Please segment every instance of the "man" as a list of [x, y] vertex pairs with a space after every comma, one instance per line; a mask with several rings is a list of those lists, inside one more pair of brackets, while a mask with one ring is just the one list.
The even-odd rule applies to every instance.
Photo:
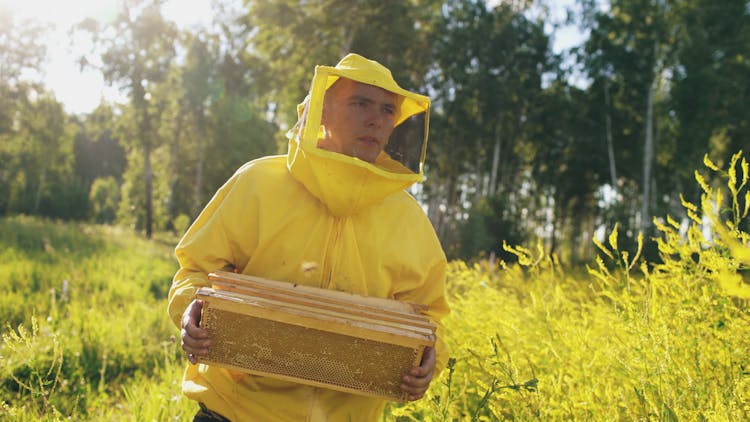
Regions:
[[[190, 361], [183, 378], [183, 393], [202, 404], [197, 420], [270, 421], [326, 420], [356, 421], [379, 420], [385, 406], [384, 400], [252, 375], [195, 363], [211, 346], [211, 340], [200, 326], [201, 302], [192, 299], [197, 288], [210, 285], [206, 273], [229, 266], [244, 274], [372, 296], [392, 298], [430, 306], [428, 314], [438, 325], [436, 347], [425, 352], [421, 365], [404, 374], [402, 388], [411, 400], [419, 400], [447, 361], [440, 321], [449, 311], [444, 296], [445, 256], [430, 223], [418, 203], [405, 191], [408, 186], [422, 179], [426, 136], [419, 136], [419, 130], [426, 130], [429, 98], [401, 89], [384, 66], [351, 53], [334, 67], [318, 66], [308, 96], [298, 108], [299, 121], [289, 133], [289, 153], [285, 156], [266, 157], [247, 163], [218, 191], [178, 244], [176, 252], [180, 265], [169, 294], [169, 315], [182, 332], [182, 346]], [[424, 116], [424, 125], [412, 122]]]

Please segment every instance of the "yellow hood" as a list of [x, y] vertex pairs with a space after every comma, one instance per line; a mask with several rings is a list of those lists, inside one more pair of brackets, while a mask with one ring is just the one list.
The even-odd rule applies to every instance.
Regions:
[[[429, 98], [403, 89], [396, 83], [388, 69], [380, 64], [356, 54], [348, 54], [335, 67], [316, 66], [309, 94], [298, 107], [298, 122], [288, 134], [289, 142], [287, 165], [294, 178], [304, 185], [308, 191], [316, 197], [336, 216], [347, 216], [355, 214], [363, 209], [380, 201], [387, 196], [422, 181], [430, 103]], [[410, 169], [383, 152], [373, 163], [318, 148], [317, 144], [321, 130], [320, 125], [325, 91], [340, 77], [379, 87], [399, 95], [403, 99], [396, 115], [396, 127], [412, 116], [425, 113], [424, 139], [420, 140], [421, 150], [416, 171]]]

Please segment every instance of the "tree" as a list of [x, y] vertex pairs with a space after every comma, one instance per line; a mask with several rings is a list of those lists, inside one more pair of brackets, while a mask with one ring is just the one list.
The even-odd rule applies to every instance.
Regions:
[[204, 170], [209, 131], [207, 115], [215, 88], [215, 70], [212, 65], [216, 60], [216, 54], [212, 51], [205, 33], [200, 33], [196, 36], [189, 37], [187, 53], [181, 79], [184, 102], [186, 110], [192, 118], [191, 120], [196, 147], [194, 176], [195, 174], [192, 210], [190, 214], [194, 219], [203, 207]]
[[34, 169], [21, 167], [26, 162], [18, 155], [27, 149], [19, 132], [20, 128], [19, 116], [22, 108], [28, 108], [32, 96], [43, 91], [40, 86], [24, 77], [24, 73], [39, 69], [47, 51], [41, 41], [45, 29], [31, 21], [20, 22], [4, 7], [0, 5], [0, 160], [3, 164], [0, 170], [0, 215], [17, 208], [27, 209], [11, 198], [18, 198], [21, 188], [19, 184], [26, 186], [26, 172]]
[[[127, 196], [128, 200], [135, 201], [134, 205], [143, 206], [145, 213], [144, 226], [147, 238], [152, 236], [154, 223], [152, 152], [158, 144], [156, 123], [159, 115], [163, 110], [163, 103], [155, 103], [152, 93], [156, 85], [164, 80], [171, 63], [175, 56], [174, 44], [177, 32], [173, 24], [164, 20], [160, 10], [162, 1], [156, 0], [130, 0], [122, 3], [120, 11], [114, 21], [102, 27], [95, 21], [89, 19], [79, 24], [79, 28], [88, 31], [94, 40], [95, 50], [101, 62], [100, 68], [107, 82], [117, 84], [129, 94], [132, 111], [129, 115], [133, 126], [127, 139], [130, 147], [140, 152], [141, 156], [143, 191], [141, 199], [136, 196]], [[83, 62], [90, 65], [96, 61], [84, 58]], [[132, 165], [136, 161], [129, 161], [128, 166]]]
[[120, 140], [116, 135], [118, 120], [115, 109], [110, 105], [103, 103], [90, 113], [78, 121], [78, 129], [75, 139], [75, 169], [78, 182], [88, 191], [95, 179], [112, 177], [119, 185], [122, 181], [124, 171], [126, 164], [125, 151], [121, 144]]
[[278, 123], [288, 126], [296, 121], [296, 106], [304, 97], [308, 89], [314, 66], [318, 64], [334, 64], [347, 53], [356, 52], [378, 61], [391, 69], [395, 79], [407, 88], [415, 89], [421, 86], [430, 61], [429, 31], [439, 6], [438, 0], [426, 0], [411, 2], [385, 2], [373, 0], [344, 1], [340, 0], [328, 0], [312, 2], [300, 0], [247, 0], [247, 13], [243, 20], [248, 34], [252, 34], [252, 44], [259, 57], [267, 65], [270, 85], [269, 99], [276, 105]]
[[[439, 178], [429, 178], [426, 188], [433, 199], [429, 202], [433, 220], [441, 234], [445, 237], [444, 224], [462, 220], [466, 214], [466, 207], [484, 197], [496, 198], [485, 202], [485, 207], [500, 203], [497, 198], [509, 201], [521, 200], [516, 194], [536, 154], [535, 139], [539, 138], [542, 91], [542, 74], [550, 68], [548, 41], [541, 22], [533, 22], [524, 15], [525, 4], [515, 5], [503, 3], [491, 9], [482, 1], [461, 0], [444, 5], [441, 19], [435, 32], [435, 67], [431, 73], [429, 83], [434, 93], [434, 110], [441, 115], [432, 133], [432, 153], [438, 155], [430, 168], [431, 174], [439, 174]], [[506, 203], [502, 209], [495, 210], [503, 219], [521, 225], [527, 218], [521, 218], [522, 207]], [[509, 232], [523, 232], [526, 228], [519, 227]], [[501, 244], [498, 240], [495, 244], [499, 250]]]
[[[730, 0], [719, 2], [695, 0], [677, 3], [676, 10], [681, 22], [676, 54], [679, 65], [674, 68], [669, 108], [676, 114], [678, 138], [682, 141], [674, 147], [681, 152], [675, 156], [675, 173], [681, 175], [681, 188], [694, 187], [692, 169], [701, 164], [703, 154], [708, 152], [720, 167], [726, 164], [724, 160], [737, 150], [746, 148], [750, 135], [750, 119], [745, 106], [750, 90], [750, 82], [746, 76], [750, 71], [750, 11], [746, 0]], [[700, 193], [697, 189], [686, 193], [697, 202]]]
[[[654, 203], [655, 173], [656, 156], [661, 148], [656, 141], [659, 118], [656, 113], [668, 89], [664, 84], [666, 74], [672, 63], [675, 28], [674, 13], [669, 3], [661, 0], [638, 0], [634, 1], [611, 1], [609, 11], [601, 11], [595, 1], [583, 1], [586, 12], [585, 22], [592, 27], [590, 39], [586, 43], [581, 56], [587, 71], [594, 82], [593, 87], [603, 92], [598, 102], [607, 107], [608, 113], [604, 120], [610, 119], [612, 142], [618, 157], [619, 171], [609, 171], [636, 180], [640, 180], [641, 188], [640, 197], [639, 227], [642, 232], [649, 230]], [[641, 169], [640, 174], [633, 172], [637, 168]], [[618, 187], [624, 182], [616, 181]]]

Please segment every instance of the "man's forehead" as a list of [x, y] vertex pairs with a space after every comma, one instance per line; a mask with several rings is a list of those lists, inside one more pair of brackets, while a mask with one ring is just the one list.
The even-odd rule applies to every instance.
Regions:
[[377, 86], [356, 81], [345, 78], [339, 78], [329, 89], [329, 91], [333, 89], [338, 90], [346, 96], [361, 96], [365, 97], [382, 96], [388, 98], [389, 101], [395, 104], [398, 100], [400, 96], [397, 94]]

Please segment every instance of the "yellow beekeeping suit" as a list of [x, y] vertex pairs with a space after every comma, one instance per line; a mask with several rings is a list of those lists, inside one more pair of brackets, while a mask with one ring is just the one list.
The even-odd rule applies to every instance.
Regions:
[[[335, 80], [342, 77], [376, 86], [397, 94], [401, 99], [396, 120], [398, 125], [417, 115], [428, 115], [430, 99], [401, 89], [382, 65], [357, 55], [348, 55], [335, 67], [317, 66], [308, 98], [298, 108], [300, 120], [290, 132], [288, 155], [261, 158], [245, 164], [217, 192], [179, 243], [176, 252], [180, 265], [169, 294], [169, 315], [178, 326], [183, 313], [198, 287], [211, 286], [206, 274], [230, 265], [244, 274], [372, 296], [390, 298], [429, 305], [429, 317], [438, 323], [436, 351], [438, 371], [446, 365], [447, 357], [440, 321], [449, 311], [444, 295], [445, 256], [432, 227], [420, 205], [404, 189], [421, 180], [426, 138], [419, 134], [410, 164], [385, 151], [372, 163], [318, 148], [316, 144], [319, 135], [323, 95]], [[183, 393], [233, 421], [351, 421], [378, 420], [386, 403], [381, 400], [198, 364], [187, 366], [183, 381]]]

